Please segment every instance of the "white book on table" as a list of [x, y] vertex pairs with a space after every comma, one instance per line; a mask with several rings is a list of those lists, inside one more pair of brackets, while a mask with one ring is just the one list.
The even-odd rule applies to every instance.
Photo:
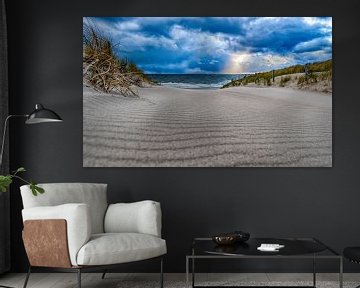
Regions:
[[277, 244], [263, 243], [258, 247], [257, 248], [258, 250], [263, 251], [275, 252], [284, 247], [284, 245]]

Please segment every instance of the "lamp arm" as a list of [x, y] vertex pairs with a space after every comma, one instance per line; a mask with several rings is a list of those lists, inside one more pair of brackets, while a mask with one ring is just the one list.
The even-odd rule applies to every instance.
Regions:
[[1, 148], [0, 155], [0, 169], [2, 165], [2, 164], [4, 149], [6, 138], [7, 129], [8, 123], [11, 118], [18, 117], [23, 117], [25, 118], [29, 116], [26, 114], [21, 114], [19, 115], [8, 115], [5, 120], [4, 125], [3, 135]]

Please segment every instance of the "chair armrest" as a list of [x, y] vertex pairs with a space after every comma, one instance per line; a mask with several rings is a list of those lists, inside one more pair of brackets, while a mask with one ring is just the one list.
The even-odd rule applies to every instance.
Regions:
[[[68, 247], [71, 263], [74, 267], [77, 265], [76, 257], [78, 252], [83, 245], [88, 242], [91, 234], [91, 227], [90, 214], [88, 205], [79, 203], [81, 204], [67, 204], [55, 206], [47, 206], [28, 208], [22, 210], [23, 221], [30, 220], [60, 219], [66, 220], [67, 232]], [[38, 241], [42, 238], [39, 234], [34, 241]]]
[[161, 238], [161, 210], [160, 203], [154, 201], [146, 200], [141, 202], [110, 204], [105, 216], [104, 228], [106, 233], [140, 233], [153, 235]]

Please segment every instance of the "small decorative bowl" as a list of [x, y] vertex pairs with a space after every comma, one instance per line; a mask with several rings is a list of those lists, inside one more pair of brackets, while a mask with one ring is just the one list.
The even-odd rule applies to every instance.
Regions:
[[237, 240], [237, 236], [236, 234], [228, 233], [223, 233], [225, 234], [221, 234], [213, 236], [212, 239], [216, 244], [221, 245], [230, 245], [234, 244]]

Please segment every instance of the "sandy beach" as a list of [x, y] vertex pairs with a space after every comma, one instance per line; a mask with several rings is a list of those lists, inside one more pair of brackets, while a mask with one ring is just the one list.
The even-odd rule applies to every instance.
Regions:
[[158, 86], [144, 88], [137, 88], [139, 98], [129, 98], [118, 95], [98, 92], [88, 87], [84, 87], [83, 96], [83, 167], [253, 167], [332, 167], [332, 95], [286, 88], [276, 88], [236, 87], [224, 89], [183, 89]]

